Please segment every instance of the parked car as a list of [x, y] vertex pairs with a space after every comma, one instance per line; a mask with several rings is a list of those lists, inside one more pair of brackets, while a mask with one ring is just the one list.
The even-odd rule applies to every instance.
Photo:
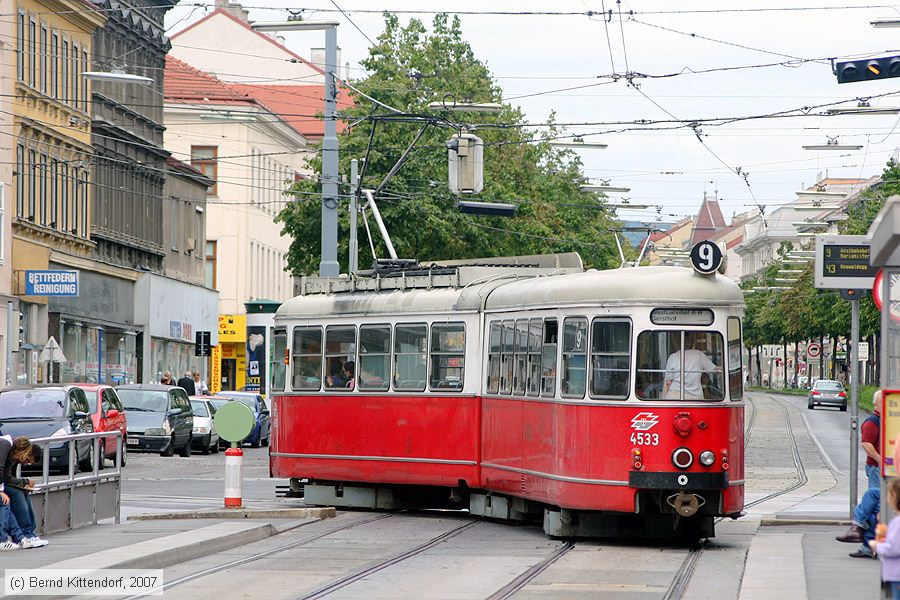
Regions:
[[[8, 435], [14, 438], [24, 436], [32, 439], [94, 432], [93, 426], [89, 412], [89, 405], [84, 391], [75, 385], [58, 386], [34, 386], [3, 389], [0, 393], [0, 435]], [[49, 445], [51, 471], [68, 473], [69, 455], [69, 442]], [[89, 439], [75, 441], [76, 470], [89, 471], [93, 469], [93, 441]]]
[[[126, 464], [126, 452], [127, 424], [125, 411], [115, 390], [112, 386], [100, 384], [79, 383], [75, 384], [85, 391], [95, 432], [120, 431], [122, 438], [122, 450], [120, 467]], [[116, 456], [116, 446], [115, 437], [100, 438], [100, 454], [99, 469], [103, 469], [107, 458], [115, 464]]]
[[[248, 406], [253, 413], [256, 421], [253, 430], [241, 443], [247, 443], [256, 448], [269, 445], [270, 435], [270, 412], [263, 397], [259, 394], [254, 392], [222, 391], [213, 396], [213, 402], [217, 410], [227, 401], [238, 401]], [[220, 445], [227, 446], [228, 442], [221, 441]]]
[[116, 387], [116, 391], [128, 417], [127, 445], [131, 451], [159, 452], [163, 456], [172, 456], [176, 449], [181, 457], [189, 457], [192, 443], [193, 415], [190, 402], [184, 389], [179, 387], [159, 384], [129, 384]]
[[190, 401], [193, 413], [193, 427], [192, 448], [200, 450], [203, 455], [219, 452], [219, 435], [215, 428], [214, 422], [215, 408], [212, 397], [204, 396], [191, 396]]
[[819, 380], [815, 382], [808, 395], [808, 409], [813, 409], [817, 405], [825, 405], [838, 406], [842, 412], [847, 410], [847, 394], [841, 382], [834, 380]]

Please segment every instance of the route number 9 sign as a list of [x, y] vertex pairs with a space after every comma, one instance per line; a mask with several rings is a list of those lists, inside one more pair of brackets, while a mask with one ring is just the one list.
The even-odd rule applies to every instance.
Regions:
[[709, 241], [701, 241], [694, 246], [690, 252], [691, 263], [695, 271], [704, 275], [709, 275], [716, 272], [722, 266], [723, 258], [722, 252], [718, 245]]

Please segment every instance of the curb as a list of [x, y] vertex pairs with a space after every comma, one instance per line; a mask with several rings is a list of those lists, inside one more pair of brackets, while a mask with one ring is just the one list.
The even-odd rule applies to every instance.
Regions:
[[830, 519], [824, 518], [820, 519], [814, 518], [763, 518], [760, 522], [760, 526], [797, 526], [808, 525], [831, 526], [848, 526], [852, 523], [850, 519]]
[[314, 508], [262, 509], [245, 508], [241, 509], [210, 509], [188, 512], [150, 513], [128, 516], [128, 521], [170, 520], [187, 519], [314, 519], [318, 520], [336, 517], [336, 509], [333, 507], [318, 507]]

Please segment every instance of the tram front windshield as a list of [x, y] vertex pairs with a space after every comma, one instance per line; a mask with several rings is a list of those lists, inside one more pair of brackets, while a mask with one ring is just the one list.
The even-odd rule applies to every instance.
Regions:
[[645, 400], [724, 400], [723, 339], [721, 333], [705, 331], [668, 331], [644, 331], [638, 336], [637, 351], [636, 391], [639, 398]]

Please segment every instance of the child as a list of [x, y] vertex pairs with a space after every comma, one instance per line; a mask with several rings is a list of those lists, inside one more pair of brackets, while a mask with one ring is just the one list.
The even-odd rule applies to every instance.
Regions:
[[870, 547], [882, 561], [882, 579], [890, 584], [893, 600], [900, 600], [900, 478], [895, 478], [888, 485], [888, 501], [897, 514], [891, 519], [884, 541], [873, 540], [869, 543]]

